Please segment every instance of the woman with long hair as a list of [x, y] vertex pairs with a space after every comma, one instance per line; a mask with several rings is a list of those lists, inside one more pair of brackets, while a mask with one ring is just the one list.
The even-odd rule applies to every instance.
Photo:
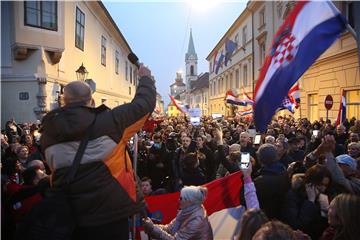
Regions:
[[311, 236], [312, 239], [318, 239], [326, 227], [327, 227], [326, 220], [329, 203], [328, 197], [326, 193], [327, 189], [331, 182], [331, 174], [325, 166], [317, 164], [307, 170], [305, 174], [295, 174], [292, 176], [291, 189], [287, 192], [285, 203], [283, 207], [283, 212], [282, 217], [285, 223], [289, 224], [294, 230], [298, 229]]
[[244, 214], [241, 219], [241, 225], [238, 240], [251, 240], [253, 236], [254, 236], [258, 229], [260, 229], [262, 225], [268, 222], [269, 220], [263, 211], [259, 209], [252, 208], [247, 210]]
[[360, 229], [359, 225], [360, 221], [360, 197], [356, 195], [344, 194], [340, 194], [334, 198], [330, 204], [328, 215], [328, 222], [330, 226], [329, 228], [325, 230], [320, 240], [355, 240], [359, 239], [360, 235]]

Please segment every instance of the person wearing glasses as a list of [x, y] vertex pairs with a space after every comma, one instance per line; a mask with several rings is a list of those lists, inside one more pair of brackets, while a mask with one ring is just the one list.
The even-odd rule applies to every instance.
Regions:
[[144, 225], [145, 231], [149, 236], [157, 239], [170, 240], [174, 239], [178, 240], [185, 239], [195, 239], [208, 240], [213, 239], [213, 233], [206, 211], [202, 205], [206, 197], [207, 192], [207, 188], [199, 186], [188, 186], [181, 189], [179, 202], [180, 206], [180, 210], [175, 218], [168, 225], [162, 225], [154, 224], [150, 218], [144, 219]]

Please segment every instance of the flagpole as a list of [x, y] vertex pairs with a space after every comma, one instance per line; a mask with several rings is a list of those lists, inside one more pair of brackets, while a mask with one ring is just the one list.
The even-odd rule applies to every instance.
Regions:
[[[134, 175], [136, 183], [137, 181], [137, 169], [138, 151], [138, 135], [137, 132], [134, 136], [134, 141], [133, 139], [134, 144], [133, 155], [133, 168], [135, 176]], [[134, 214], [132, 218], [133, 229], [133, 233], [132, 238], [134, 240], [136, 239], [136, 224], [137, 214]]]
[[[357, 41], [358, 59], [359, 69], [360, 67], [360, 15], [358, 14], [360, 11], [360, 2], [354, 1], [352, 2], [353, 6], [352, 13], [353, 13], [354, 25], [355, 31], [353, 30], [355, 32], [352, 32], [349, 30], [353, 35], [356, 41]], [[355, 37], [354, 35], [355, 33]]]

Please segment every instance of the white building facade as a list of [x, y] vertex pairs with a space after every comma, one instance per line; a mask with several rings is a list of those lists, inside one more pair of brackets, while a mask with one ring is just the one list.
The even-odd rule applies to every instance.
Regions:
[[93, 96], [97, 105], [103, 104], [112, 107], [131, 101], [135, 93], [137, 81], [137, 74], [136, 67], [128, 61], [127, 57], [132, 50], [102, 3], [95, 1], [57, 1], [51, 2], [31, 1], [23, 2], [1, 2], [2, 35], [1, 56], [2, 123], [12, 118], [19, 122], [30, 122], [39, 119], [49, 111], [59, 106], [59, 96], [62, 92], [64, 86], [71, 81], [77, 80], [76, 70], [83, 64], [88, 72], [87, 78], [96, 82], [96, 91]]

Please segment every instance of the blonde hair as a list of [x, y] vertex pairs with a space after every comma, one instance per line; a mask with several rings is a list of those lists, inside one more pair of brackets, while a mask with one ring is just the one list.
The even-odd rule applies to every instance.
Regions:
[[195, 204], [202, 204], [204, 201], [206, 197], [208, 191], [206, 187], [196, 186], [186, 186], [181, 190], [180, 195], [183, 199], [191, 202]]
[[340, 231], [337, 232], [334, 239], [341, 239], [342, 236], [343, 239], [356, 240], [360, 235], [360, 230], [358, 226], [360, 219], [360, 197], [355, 195], [345, 194], [340, 194], [334, 198], [331, 204], [334, 208], [336, 217], [340, 223], [341, 226]]

